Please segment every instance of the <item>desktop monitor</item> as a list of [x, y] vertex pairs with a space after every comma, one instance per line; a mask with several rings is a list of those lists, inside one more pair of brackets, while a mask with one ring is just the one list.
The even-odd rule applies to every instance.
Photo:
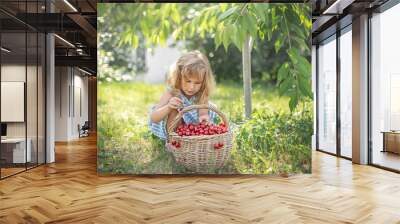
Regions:
[[1, 123], [1, 136], [7, 136], [7, 124], [5, 123]]

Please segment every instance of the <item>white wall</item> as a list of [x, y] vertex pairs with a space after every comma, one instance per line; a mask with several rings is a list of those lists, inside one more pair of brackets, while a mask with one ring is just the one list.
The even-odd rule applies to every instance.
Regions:
[[[11, 64], [7, 65], [2, 65], [1, 68], [1, 81], [18, 81], [25, 82], [25, 76], [26, 72], [25, 69], [26, 69], [25, 65]], [[25, 137], [25, 122], [7, 122], [7, 136], [10, 137]], [[7, 108], [0, 108], [3, 110], [7, 110]]]
[[89, 78], [80, 76], [81, 73], [76, 74], [77, 70], [75, 70], [74, 81], [74, 90], [75, 90], [72, 97], [74, 100], [74, 106], [72, 109], [72, 115], [73, 119], [71, 121], [71, 126], [72, 128], [70, 134], [73, 138], [77, 138], [79, 137], [78, 128], [78, 124], [83, 125], [85, 121], [88, 121], [88, 79]]
[[[88, 119], [88, 78], [84, 76], [82, 72], [74, 68], [68, 67], [56, 67], [56, 80], [55, 105], [56, 127], [55, 141], [67, 141], [79, 138], [78, 128], [78, 124], [83, 125]], [[80, 114], [80, 104], [82, 112]]]
[[[24, 138], [25, 134], [32, 144], [29, 146], [31, 149], [32, 161], [36, 163], [36, 158], [39, 158], [39, 163], [44, 163], [44, 146], [45, 148], [44, 136], [45, 132], [44, 127], [45, 123], [44, 116], [44, 85], [43, 78], [44, 74], [42, 72], [41, 66], [38, 67], [29, 65], [27, 66], [19, 64], [4, 64], [1, 66], [2, 82], [22, 82], [26, 83], [26, 108], [24, 101], [20, 112], [24, 114], [26, 113], [26, 121], [18, 122], [5, 122], [7, 125], [7, 137], [12, 138]], [[7, 107], [2, 107], [1, 110], [11, 113], [17, 113], [14, 111], [6, 111], [9, 110], [13, 110], [13, 108]], [[24, 90], [21, 90], [20, 94], [24, 94]], [[7, 95], [2, 95], [2, 98], [7, 97]], [[27, 76], [27, 82], [24, 81]], [[37, 152], [40, 155], [37, 157]]]
[[68, 90], [70, 82], [69, 70], [68, 67], [56, 67], [55, 70], [55, 141], [68, 141], [68, 132], [69, 124], [68, 126], [69, 110], [69, 101], [68, 103], [69, 98], [68, 94], [69, 90]]
[[146, 55], [146, 64], [148, 71], [142, 76], [138, 78], [142, 80], [147, 83], [161, 83], [165, 82], [167, 74], [171, 65], [182, 55], [181, 51], [176, 47], [167, 47], [172, 43], [173, 43], [172, 39], [169, 39], [165, 47], [158, 46], [152, 51], [149, 49]]

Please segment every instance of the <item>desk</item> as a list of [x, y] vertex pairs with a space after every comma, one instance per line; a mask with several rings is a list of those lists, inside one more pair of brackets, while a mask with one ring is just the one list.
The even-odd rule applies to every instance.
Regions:
[[400, 154], [400, 131], [384, 131], [380, 133], [383, 133], [383, 151], [381, 152], [390, 152]]
[[[28, 141], [26, 153], [25, 152], [25, 138], [7, 138], [5, 139], [1, 139], [2, 150], [1, 155], [2, 153], [2, 159], [6, 159], [6, 162], [13, 163], [20, 163], [31, 162], [31, 145], [32, 143], [30, 138], [27, 138], [27, 143]], [[27, 161], [24, 160], [27, 158]]]

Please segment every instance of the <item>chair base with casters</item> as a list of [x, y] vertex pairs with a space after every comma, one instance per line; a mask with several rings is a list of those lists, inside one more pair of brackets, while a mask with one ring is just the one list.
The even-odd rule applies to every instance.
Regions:
[[83, 126], [80, 126], [80, 124], [78, 124], [78, 128], [79, 138], [84, 137], [90, 136], [89, 135], [89, 130], [90, 128], [88, 120], [87, 122], [86, 120]]

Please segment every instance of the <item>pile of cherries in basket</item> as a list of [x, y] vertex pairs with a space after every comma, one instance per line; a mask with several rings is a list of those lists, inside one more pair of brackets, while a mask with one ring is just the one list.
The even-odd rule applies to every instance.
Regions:
[[[203, 123], [195, 124], [182, 124], [178, 126], [175, 132], [180, 136], [192, 136], [209, 135], [222, 134], [227, 132], [228, 130], [224, 123], [220, 123], [219, 125], [214, 125], [216, 124], [201, 122]], [[214, 149], [220, 149], [225, 145], [222, 143], [215, 143], [214, 145]], [[181, 144], [177, 141], [176, 142], [175, 140], [170, 143], [176, 148], [180, 148]]]
[[176, 133], [180, 136], [190, 136], [207, 135], [222, 134], [227, 132], [227, 128], [224, 123], [220, 123], [219, 125], [214, 125], [216, 124], [201, 122], [203, 123], [195, 124], [182, 124], [176, 129]]

